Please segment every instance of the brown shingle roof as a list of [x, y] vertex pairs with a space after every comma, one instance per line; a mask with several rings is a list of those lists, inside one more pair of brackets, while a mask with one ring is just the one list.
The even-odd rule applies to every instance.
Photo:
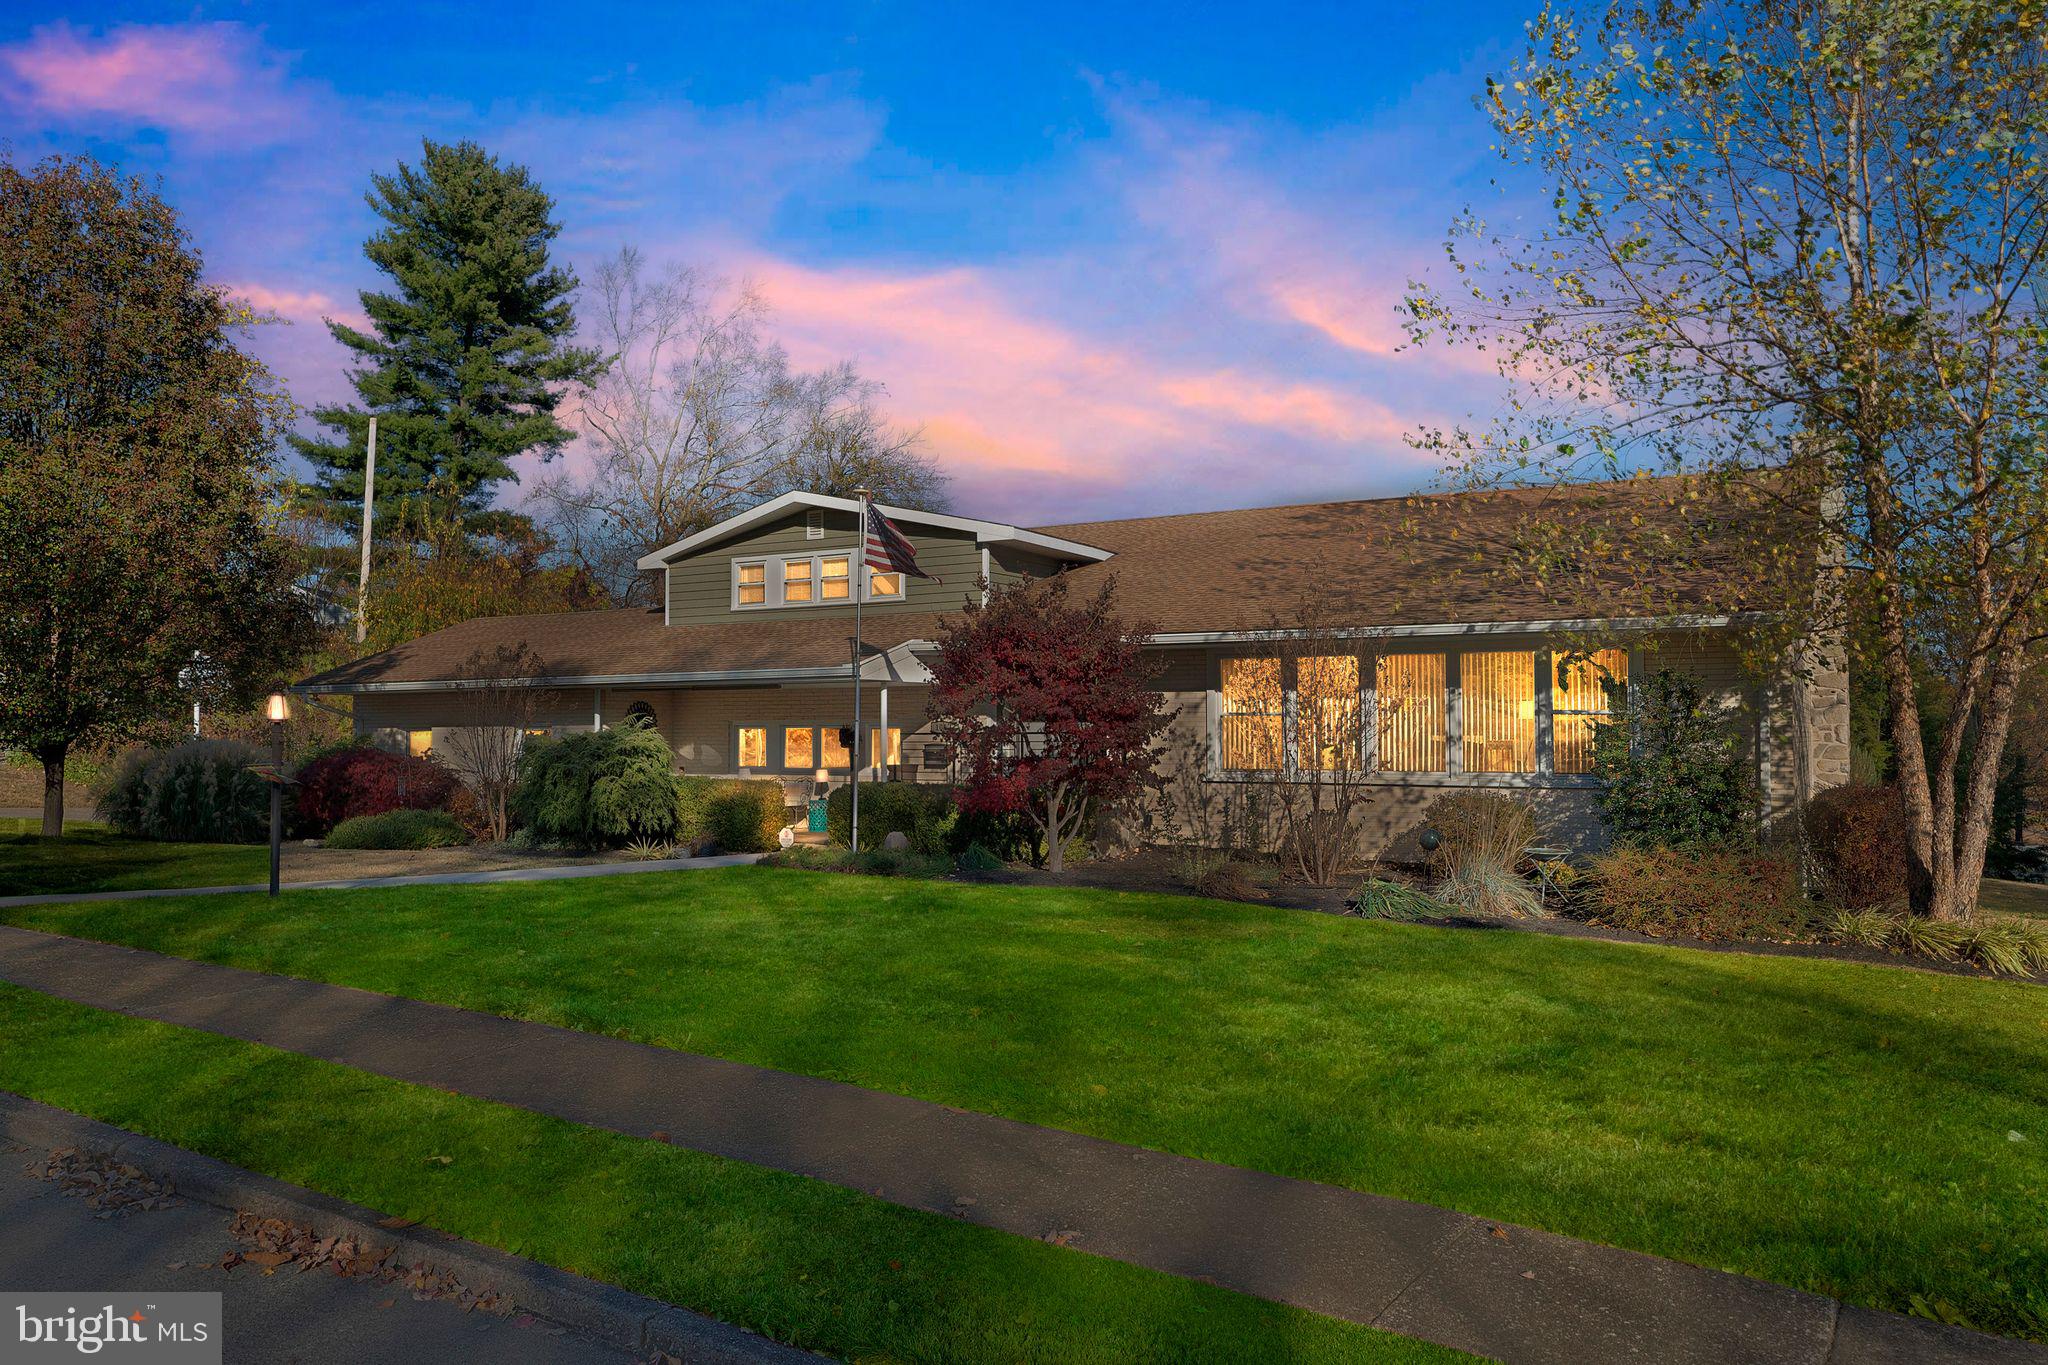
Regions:
[[[546, 662], [547, 676], [555, 678], [621, 678], [657, 674], [699, 674], [764, 669], [826, 669], [851, 665], [852, 623], [850, 616], [795, 616], [778, 619], [748, 619], [728, 624], [667, 627], [659, 609], [639, 608], [480, 618], [462, 623], [306, 679], [305, 687], [436, 681], [462, 677], [462, 666], [475, 650], [524, 642]], [[931, 638], [938, 614], [876, 613], [863, 622], [862, 641], [870, 652], [910, 640]]]
[[[1112, 559], [1072, 571], [1076, 592], [1116, 575], [1120, 609], [1127, 618], [1150, 620], [1165, 634], [1256, 629], [1297, 607], [1305, 593], [1324, 594], [1335, 613], [1361, 626], [1529, 621], [1739, 611], [1765, 602], [1765, 591], [1746, 591], [1752, 535], [1701, 536], [1710, 518], [1730, 519], [1729, 507], [1684, 497], [1682, 481], [1660, 478], [1612, 483], [1308, 504], [1049, 526], [1034, 530], [1113, 550]], [[1615, 554], [1589, 572], [1541, 577], [1532, 571], [1530, 550], [1545, 526], [1577, 522], [1609, 530]], [[1741, 518], [1753, 527], [1763, 512], [1751, 511]], [[1667, 538], [1684, 521], [1691, 528]]]
[[[1753, 536], [1738, 533], [1702, 544], [1697, 533], [1665, 539], [1670, 526], [1711, 513], [1672, 479], [1311, 504], [1048, 526], [1041, 532], [1112, 550], [1111, 560], [1071, 570], [1077, 594], [1115, 574], [1120, 612], [1168, 634], [1258, 629], [1289, 613], [1307, 593], [1320, 594], [1343, 619], [1362, 627], [1732, 612], [1767, 604], [1765, 590], [1751, 588]], [[850, 617], [775, 613], [725, 624], [665, 627], [658, 608], [477, 618], [306, 680], [309, 687], [452, 680], [474, 650], [523, 641], [545, 660], [551, 677], [585, 678], [836, 667], [850, 661]], [[1571, 581], [1531, 573], [1530, 535], [1537, 526], [1575, 521], [1608, 531], [1614, 553]], [[935, 636], [939, 614], [883, 612], [868, 616], [862, 634], [870, 650]]]

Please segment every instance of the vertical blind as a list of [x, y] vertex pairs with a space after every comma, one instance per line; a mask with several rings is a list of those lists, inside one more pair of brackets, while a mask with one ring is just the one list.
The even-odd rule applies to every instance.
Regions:
[[1224, 769], [1246, 771], [1278, 770], [1284, 767], [1283, 728], [1284, 697], [1281, 686], [1280, 662], [1276, 659], [1230, 658], [1221, 661], [1219, 763]]
[[1534, 652], [1463, 652], [1460, 661], [1464, 770], [1475, 773], [1524, 773], [1536, 771], [1536, 681]]
[[1555, 770], [1560, 773], [1589, 773], [1592, 769], [1592, 745], [1594, 725], [1609, 716], [1609, 703], [1603, 679], [1625, 685], [1628, 675], [1627, 652], [1620, 649], [1605, 649], [1579, 661], [1559, 661], [1553, 694]]
[[1443, 654], [1388, 654], [1379, 656], [1376, 668], [1377, 710], [1377, 765], [1381, 770], [1401, 772], [1442, 772], [1446, 770], [1446, 660]]
[[1299, 767], [1325, 771], [1349, 771], [1361, 765], [1359, 747], [1362, 734], [1362, 706], [1358, 657], [1352, 655], [1302, 658], [1296, 664], [1296, 761]]

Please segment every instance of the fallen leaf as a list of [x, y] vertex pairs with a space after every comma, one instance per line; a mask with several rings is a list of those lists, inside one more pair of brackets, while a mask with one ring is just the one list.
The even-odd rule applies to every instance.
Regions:
[[395, 1299], [387, 1299], [378, 1304], [379, 1308], [384, 1309], [392, 1308], [395, 1304]]
[[[396, 1216], [390, 1216], [379, 1220], [378, 1226], [389, 1229], [401, 1229], [414, 1226], [418, 1220]], [[445, 1162], [448, 1158], [434, 1158]]]
[[272, 1269], [293, 1259], [289, 1253], [280, 1251], [257, 1251], [244, 1254], [243, 1259], [250, 1263]]
[[444, 1166], [452, 1164], [454, 1157], [445, 1155], [431, 1155], [426, 1160], [430, 1163], [440, 1164]]
[[1494, 1226], [1491, 1231], [1493, 1237], [1503, 1240], [1508, 1240], [1508, 1234], [1505, 1228], [1498, 1226]]

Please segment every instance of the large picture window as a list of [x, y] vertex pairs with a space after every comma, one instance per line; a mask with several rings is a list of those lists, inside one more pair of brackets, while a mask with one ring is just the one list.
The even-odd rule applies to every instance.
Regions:
[[1464, 771], [1475, 773], [1530, 773], [1536, 771], [1536, 654], [1532, 651], [1466, 652], [1460, 657], [1460, 680], [1463, 714], [1462, 747]]
[[1218, 761], [1222, 769], [1238, 771], [1272, 771], [1284, 768], [1284, 700], [1279, 659], [1227, 658], [1221, 661], [1220, 726]]
[[1328, 772], [1353, 771], [1361, 766], [1362, 717], [1359, 661], [1355, 654], [1304, 658], [1295, 661], [1294, 696], [1295, 764], [1299, 768]]
[[1377, 700], [1376, 747], [1378, 769], [1395, 772], [1440, 773], [1447, 770], [1447, 692], [1445, 654], [1383, 654], [1377, 660], [1375, 674]]
[[1583, 774], [1592, 772], [1592, 744], [1595, 725], [1611, 715], [1606, 684], [1625, 686], [1628, 679], [1628, 655], [1623, 649], [1607, 649], [1576, 659], [1558, 658], [1553, 694], [1554, 769], [1559, 773]]

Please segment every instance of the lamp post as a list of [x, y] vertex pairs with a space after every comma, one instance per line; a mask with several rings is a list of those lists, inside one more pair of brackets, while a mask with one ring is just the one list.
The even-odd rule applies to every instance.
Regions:
[[271, 724], [271, 757], [269, 894], [274, 898], [279, 894], [281, 845], [282, 794], [284, 785], [284, 725], [289, 716], [288, 698], [282, 692], [270, 694], [265, 711]]

